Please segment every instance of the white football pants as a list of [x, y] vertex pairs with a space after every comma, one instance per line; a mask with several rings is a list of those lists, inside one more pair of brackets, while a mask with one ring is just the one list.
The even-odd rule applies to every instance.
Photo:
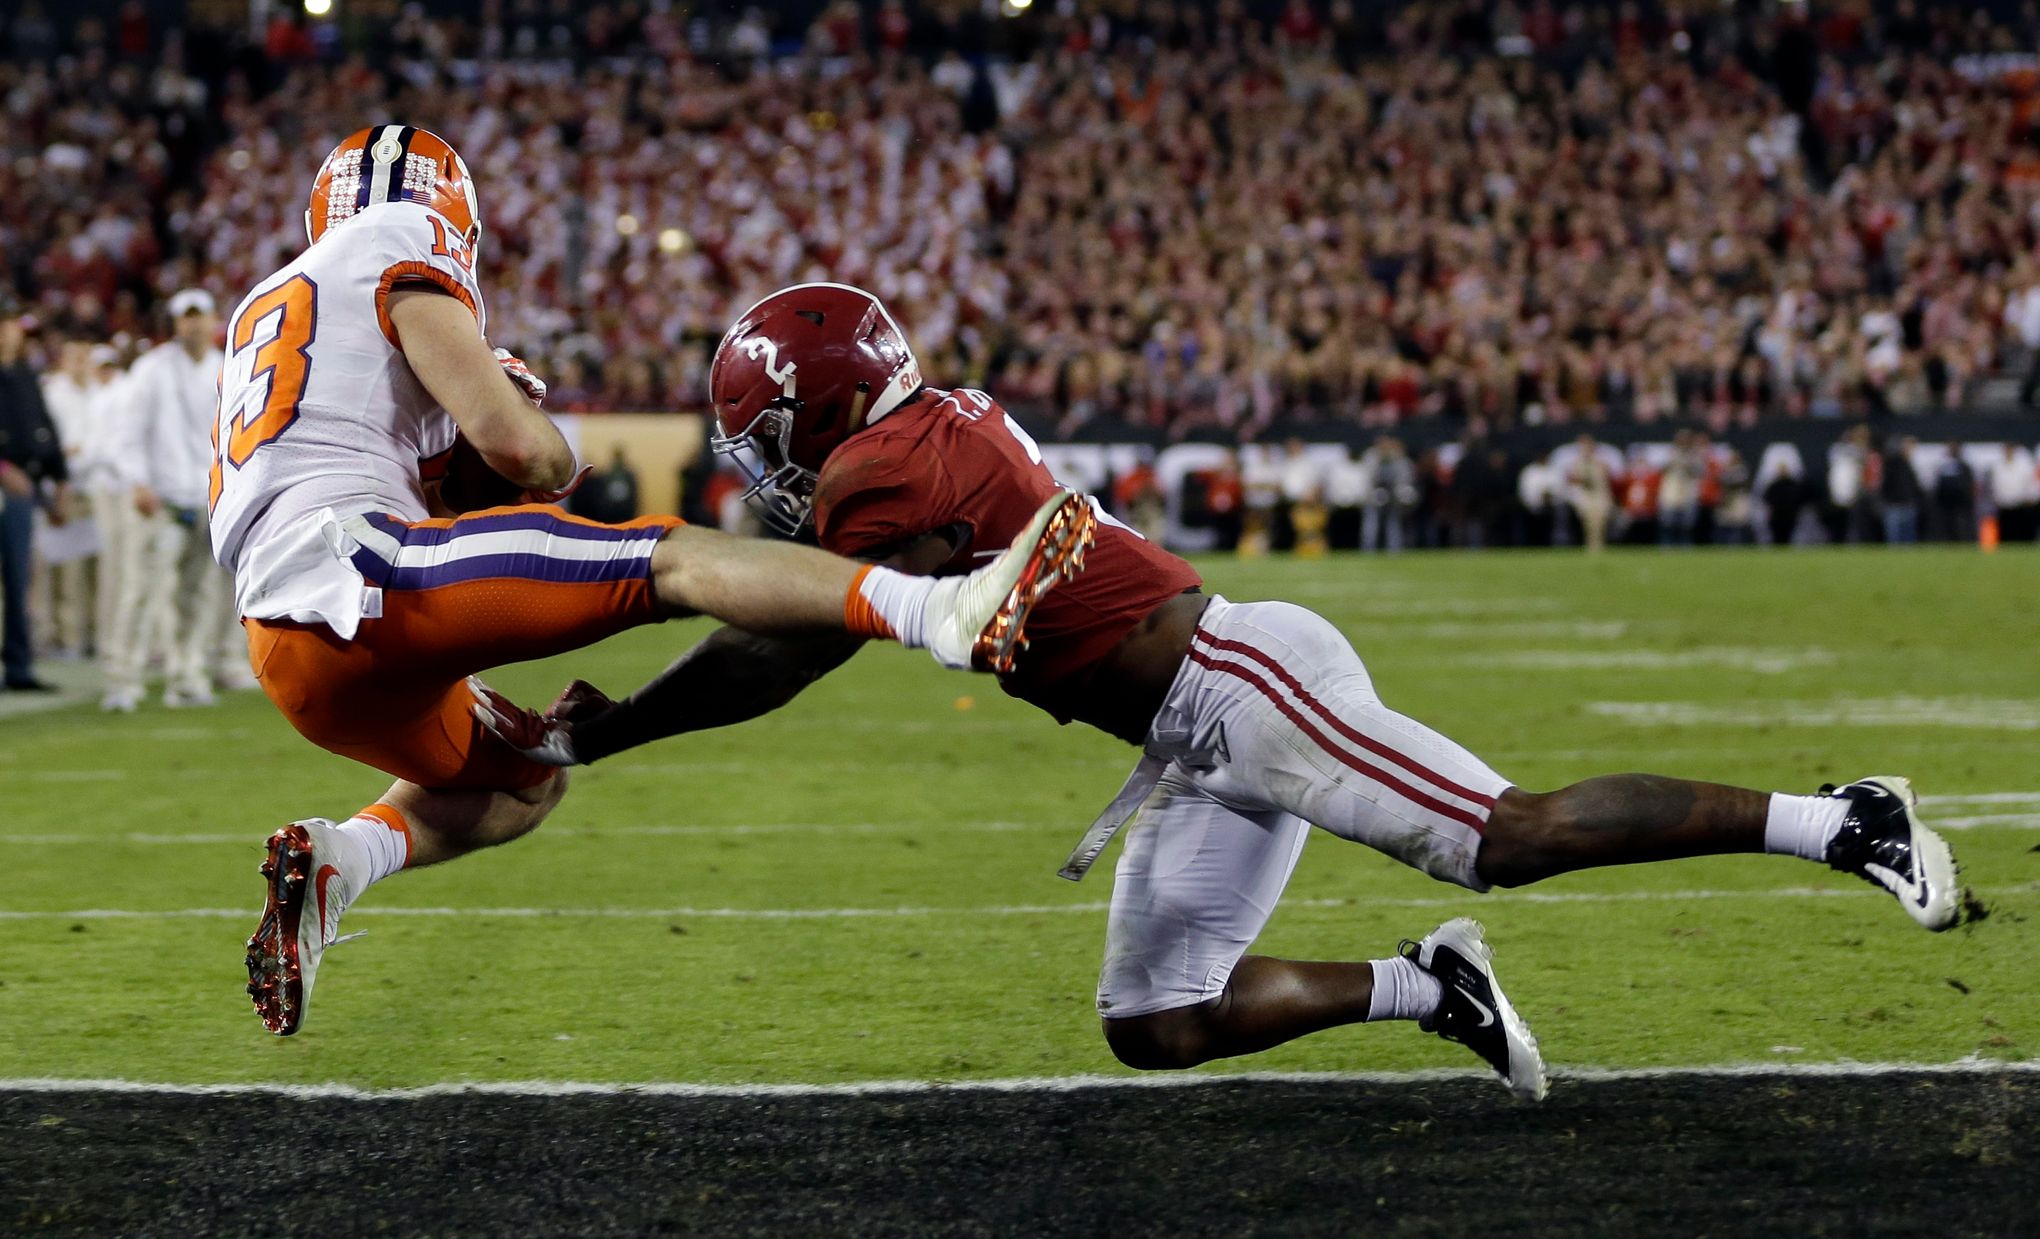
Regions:
[[1168, 761], [1128, 825], [1115, 879], [1097, 1007], [1105, 1017], [1130, 1017], [1200, 1003], [1221, 994], [1235, 965], [1266, 924], [1300, 856], [1310, 823], [1376, 849], [1440, 879], [1476, 890], [1488, 889], [1474, 870], [1481, 834], [1496, 799], [1511, 784], [1458, 744], [1382, 705], [1361, 660], [1337, 628], [1305, 608], [1282, 602], [1232, 604], [1214, 596], [1202, 616], [1187, 656], [1149, 733], [1146, 753]]
[[124, 488], [104, 488], [91, 491], [90, 502], [100, 541], [94, 592], [94, 644], [104, 673], [110, 681], [115, 665], [122, 660], [121, 641], [126, 640], [128, 625], [123, 622], [120, 606], [123, 583], [139, 574], [139, 534], [142, 518], [134, 508], [131, 491]]
[[121, 579], [119, 656], [107, 665], [107, 684], [110, 689], [140, 690], [151, 657], [162, 651], [168, 689], [201, 696], [212, 692], [214, 673], [222, 667], [222, 650], [237, 648], [229, 575], [213, 560], [203, 512], [187, 523], [166, 514], [137, 521], [135, 570]]

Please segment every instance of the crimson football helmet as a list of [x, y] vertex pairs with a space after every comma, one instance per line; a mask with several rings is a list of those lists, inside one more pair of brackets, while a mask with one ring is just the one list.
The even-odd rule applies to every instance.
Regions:
[[461, 156], [443, 139], [424, 129], [392, 124], [368, 127], [351, 134], [329, 153], [316, 176], [305, 215], [308, 240], [315, 244], [327, 230], [370, 206], [384, 202], [412, 201], [429, 207], [450, 222], [470, 250], [480, 239], [481, 219], [473, 181]]
[[859, 288], [833, 283], [808, 283], [776, 291], [743, 313], [721, 341], [711, 365], [710, 386], [717, 426], [710, 444], [716, 453], [733, 461], [747, 483], [743, 498], [769, 527], [786, 534], [798, 534], [810, 519], [813, 494], [823, 461], [848, 437], [896, 409], [923, 386], [920, 369], [902, 330], [876, 296]]

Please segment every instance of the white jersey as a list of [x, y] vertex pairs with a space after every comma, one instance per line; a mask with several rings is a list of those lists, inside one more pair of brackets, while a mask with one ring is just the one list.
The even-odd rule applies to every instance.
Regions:
[[394, 287], [427, 282], [462, 300], [485, 328], [485, 312], [471, 253], [454, 227], [420, 203], [396, 202], [371, 206], [333, 228], [298, 258], [258, 284], [229, 319], [212, 469], [211, 529], [215, 555], [236, 577], [236, 605], [241, 616], [327, 623], [342, 638], [351, 638], [364, 614], [375, 615], [377, 600], [346, 558], [355, 549], [339, 524], [346, 517], [374, 511], [413, 521], [427, 517], [420, 464], [451, 449], [456, 426], [415, 377], [397, 344], [385, 303]]
[[43, 395], [63, 448], [72, 484], [93, 493], [113, 489], [119, 479], [110, 459], [112, 423], [116, 410], [112, 385], [95, 382], [78, 383], [65, 373], [54, 373], [43, 377]]
[[223, 359], [220, 349], [208, 348], [195, 359], [175, 340], [156, 346], [138, 358], [132, 369], [125, 435], [117, 447], [128, 456], [119, 469], [141, 479], [172, 507], [195, 510], [206, 503], [212, 451], [210, 443], [217, 407]]

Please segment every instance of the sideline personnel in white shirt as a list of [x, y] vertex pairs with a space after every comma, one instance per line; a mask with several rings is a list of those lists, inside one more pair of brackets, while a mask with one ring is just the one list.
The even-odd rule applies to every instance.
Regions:
[[108, 692], [139, 696], [146, 661], [159, 640], [166, 652], [165, 704], [173, 708], [213, 704], [214, 674], [234, 633], [230, 580], [212, 558], [207, 520], [211, 441], [223, 355], [215, 343], [219, 321], [213, 297], [201, 289], [183, 289], [169, 300], [175, 337], [138, 358], [129, 377], [132, 461], [142, 481], [135, 491], [136, 505], [144, 519], [141, 579], [126, 591], [138, 628], [118, 670], [109, 668]]
[[[95, 589], [100, 572], [94, 527], [95, 499], [102, 486], [97, 470], [105, 449], [102, 378], [93, 360], [94, 344], [83, 338], [65, 339], [58, 351], [58, 366], [42, 377], [43, 397], [63, 449], [71, 482], [71, 517], [61, 529], [40, 528], [38, 549], [40, 585], [46, 608], [41, 616], [47, 647], [58, 657], [77, 657], [98, 646], [101, 635], [94, 618]], [[51, 553], [50, 547], [60, 536], [70, 540], [61, 556]]]
[[[91, 420], [94, 442], [85, 452], [89, 502], [99, 541], [95, 587], [94, 647], [104, 676], [125, 657], [121, 641], [130, 639], [135, 626], [130, 612], [123, 610], [123, 589], [135, 590], [145, 567], [142, 561], [143, 519], [136, 506], [136, 487], [141, 483], [122, 445], [132, 432], [131, 387], [119, 351], [109, 343], [92, 347], [95, 415]], [[102, 707], [117, 708], [119, 704], [102, 700]]]

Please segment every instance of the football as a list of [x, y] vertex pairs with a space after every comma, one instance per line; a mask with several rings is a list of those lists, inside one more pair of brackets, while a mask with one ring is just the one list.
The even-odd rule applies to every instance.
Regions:
[[440, 485], [440, 498], [443, 505], [456, 514], [519, 503], [523, 500], [524, 489], [496, 472], [464, 435], [455, 438]]

